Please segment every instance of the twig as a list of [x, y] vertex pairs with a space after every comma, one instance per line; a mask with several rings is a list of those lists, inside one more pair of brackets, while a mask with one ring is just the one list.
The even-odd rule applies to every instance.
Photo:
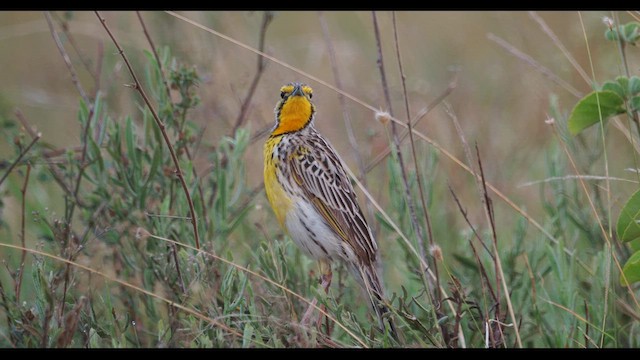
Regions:
[[16, 159], [9, 167], [3, 176], [0, 180], [0, 185], [3, 183], [10, 173], [14, 168], [20, 161], [22, 158], [31, 148], [41, 137], [41, 133], [37, 132], [36, 137], [32, 139], [31, 143], [22, 151]]
[[[467, 141], [461, 126], [455, 113], [449, 104], [445, 102], [445, 112], [451, 119], [454, 125], [454, 127], [462, 145], [463, 151], [467, 160], [467, 162], [474, 173], [478, 173], [478, 172], [474, 165], [474, 160], [471, 154], [470, 148]], [[493, 261], [495, 262], [495, 257], [484, 242], [480, 236], [477, 236], [478, 239], [487, 252], [491, 255]], [[479, 194], [483, 194], [482, 185], [480, 180], [477, 176], [475, 179], [476, 188]], [[499, 295], [494, 299], [498, 302]]]
[[560, 40], [543, 19], [534, 11], [529, 11], [528, 13], [531, 18], [538, 23], [542, 30], [552, 41], [556, 45], [571, 64], [584, 80], [587, 84], [592, 85], [592, 83], [589, 77], [585, 71], [571, 54], [562, 43]]
[[[494, 255], [482, 239], [480, 235], [475, 228], [468, 218], [467, 213], [463, 208], [457, 196], [450, 185], [448, 184], [449, 189], [458, 207], [458, 208], [466, 222], [471, 229], [475, 236], [491, 258], [494, 260]], [[494, 294], [495, 301], [497, 301], [497, 299]], [[475, 252], [475, 247], [474, 250]]]
[[[420, 195], [421, 204], [423, 208], [425, 216], [425, 221], [427, 229], [427, 235], [430, 246], [433, 247], [436, 245], [433, 236], [429, 212], [429, 210], [425, 202], [425, 194], [423, 188], [423, 183], [417, 156], [416, 153], [411, 122], [411, 114], [407, 91], [406, 84], [406, 77], [403, 68], [398, 36], [396, 21], [396, 16], [395, 11], [392, 14], [392, 21], [394, 33], [395, 46], [401, 81], [403, 89], [403, 95], [407, 119], [407, 131], [409, 135], [409, 139], [413, 157], [417, 183]], [[433, 264], [436, 284], [435, 288], [435, 297], [438, 305], [441, 301], [440, 284], [437, 262], [433, 258]], [[424, 238], [419, 239], [424, 243]]]
[[[26, 194], [28, 183], [29, 178], [31, 170], [31, 165], [27, 162], [27, 168], [24, 183], [21, 189], [22, 198], [21, 205], [21, 227], [20, 238], [22, 247], [26, 249], [25, 240], [25, 229], [26, 207]], [[22, 252], [20, 264], [20, 269], [17, 282], [15, 291], [16, 297], [16, 303], [19, 303], [25, 262], [26, 260], [26, 252], [24, 249]]]
[[181, 289], [184, 295], [187, 296], [187, 290], [182, 276], [181, 271], [178, 260], [177, 253], [176, 244], [171, 244], [171, 248], [172, 256], [176, 265], [176, 268], [177, 276], [180, 282]]
[[[481, 283], [484, 297], [486, 292], [485, 285], [487, 286], [494, 303], [498, 303], [498, 299], [492, 286], [484, 265], [480, 259], [478, 252], [470, 237], [469, 243], [476, 261], [480, 270], [482, 282]], [[453, 190], [450, 184], [448, 184], [449, 189], [457, 205], [459, 210], [462, 214], [464, 219], [472, 230], [475, 236], [480, 242], [493, 260], [493, 254], [486, 246], [480, 237], [475, 228], [471, 223], [457, 196]], [[489, 322], [489, 311], [486, 302], [483, 303], [485, 307], [484, 312], [485, 322]]]
[[75, 86], [86, 104], [89, 106], [91, 111], [93, 108], [92, 103], [86, 93], [78, 79], [76, 72], [67, 53], [66, 52], [62, 43], [54, 28], [49, 11], [45, 11], [44, 15], [49, 27], [51, 33], [57, 47], [71, 75], [72, 81]]
[[123, 59], [135, 83], [133, 86], [140, 94], [143, 98], [145, 103], [150, 110], [157, 125], [160, 129], [166, 143], [168, 147], [173, 161], [176, 168], [176, 173], [179, 179], [188, 202], [191, 215], [191, 222], [193, 227], [195, 239], [196, 249], [200, 247], [196, 215], [192, 199], [179, 164], [178, 159], [167, 133], [164, 124], [157, 114], [155, 110], [143, 89], [129, 61], [124, 52], [107, 25], [105, 20], [98, 11], [94, 11], [96, 15], [116, 47], [119, 53]]
[[163, 70], [163, 66], [158, 54], [155, 46], [153, 41], [148, 32], [145, 24], [139, 11], [136, 11], [136, 14], [143, 29], [144, 34], [152, 50], [155, 59], [158, 65], [163, 83], [169, 100], [170, 102], [171, 96], [170, 89], [165, 75]]
[[[503, 288], [508, 310], [513, 324], [517, 324], [518, 323], [514, 313], [513, 306], [510, 299], [510, 295], [508, 287], [506, 283], [498, 250], [497, 236], [495, 226], [495, 221], [491, 203], [492, 203], [488, 193], [479, 150], [476, 144], [476, 154], [481, 178], [482, 186], [483, 202], [485, 206], [487, 216], [491, 227], [493, 239], [493, 249], [495, 254], [496, 276], [497, 286], [499, 282], [502, 283]], [[518, 347], [523, 348], [519, 331], [517, 326], [514, 326], [514, 331], [516, 338]], [[498, 298], [500, 297], [499, 292], [496, 294]]]
[[[257, 69], [247, 94], [241, 106], [240, 112], [232, 129], [231, 135], [235, 134], [237, 130], [243, 123], [247, 115], [250, 104], [259, 81], [264, 71], [265, 63], [263, 56], [258, 56], [257, 61]], [[266, 33], [267, 29], [273, 18], [273, 13], [265, 10], [259, 36], [259, 41], [258, 48], [260, 52], [264, 51]]]
[[[347, 137], [358, 168], [360, 180], [367, 187], [366, 172], [364, 162], [361, 155], [353, 129], [353, 127], [345, 98], [342, 94], [338, 93], [338, 98], [342, 111]], [[329, 29], [322, 11], [318, 11], [318, 18], [327, 48], [331, 67], [336, 85], [337, 89], [344, 89], [340, 75], [334, 47], [329, 34]], [[366, 204], [369, 218], [374, 219], [374, 211], [370, 201], [366, 198]], [[372, 228], [374, 239], [376, 235]]]
[[532, 181], [520, 184], [516, 187], [525, 187], [541, 183], [544, 183], [561, 180], [571, 180], [580, 179], [600, 181], [605, 180], [613, 180], [633, 183], [638, 184], [638, 181], [621, 178], [616, 177], [612, 177], [592, 175], [569, 175], [565, 176], [550, 177], [545, 179]]
[[566, 81], [559, 77], [550, 70], [539, 63], [531, 57], [513, 46], [503, 39], [491, 33], [487, 34], [488, 39], [493, 41], [503, 48], [508, 52], [531, 66], [556, 83], [576, 97], [581, 98], [583, 97], [583, 93], [576, 89]]
[[[58, 23], [65, 35], [69, 43], [78, 56], [83, 65], [87, 71], [93, 78], [96, 84], [99, 82], [99, 71], [95, 75], [92, 71], [88, 60], [86, 60], [76, 44], [73, 34], [69, 30], [69, 23], [66, 19], [62, 19], [55, 13], [52, 14], [57, 18]], [[96, 90], [98, 88], [96, 85]]]

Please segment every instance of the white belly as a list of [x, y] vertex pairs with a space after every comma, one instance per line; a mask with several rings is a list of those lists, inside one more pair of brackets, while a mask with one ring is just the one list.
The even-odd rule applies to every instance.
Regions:
[[298, 209], [289, 211], [287, 214], [285, 222], [289, 235], [299, 247], [305, 255], [317, 260], [325, 259], [338, 260], [336, 259], [349, 260], [355, 258], [355, 255], [348, 245], [333, 231], [311, 204], [305, 201], [294, 201], [294, 206]]

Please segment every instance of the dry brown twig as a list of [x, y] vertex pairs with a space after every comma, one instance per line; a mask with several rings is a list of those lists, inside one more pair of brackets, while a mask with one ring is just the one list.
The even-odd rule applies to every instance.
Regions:
[[[403, 95], [407, 119], [407, 131], [409, 135], [409, 139], [416, 175], [416, 179], [420, 195], [421, 204], [425, 215], [425, 222], [427, 229], [427, 235], [430, 247], [434, 250], [436, 245], [433, 235], [428, 207], [425, 201], [425, 193], [423, 187], [423, 183], [415, 147], [411, 121], [411, 113], [406, 85], [406, 77], [404, 73], [402, 60], [399, 43], [395, 12], [392, 12], [392, 17], [396, 54], [399, 67], [399, 71], [403, 90]], [[436, 279], [435, 294], [436, 303], [439, 304], [442, 300], [442, 295], [440, 291], [440, 282], [437, 263], [433, 258], [433, 266]]]
[[162, 63], [160, 59], [154, 43], [148, 31], [145, 23], [139, 11], [136, 11], [136, 14], [142, 27], [145, 36], [150, 46], [155, 59], [158, 65], [160, 72], [161, 77], [169, 100], [171, 99], [171, 94], [168, 82], [165, 75]]
[[[231, 137], [235, 134], [237, 130], [243, 123], [248, 113], [249, 107], [254, 94], [265, 68], [265, 64], [264, 57], [258, 55], [257, 60], [257, 69], [251, 84], [243, 102], [242, 103], [240, 111], [231, 132]], [[264, 51], [266, 33], [267, 29], [273, 18], [273, 13], [269, 11], [264, 11], [263, 20], [260, 30], [258, 48], [260, 52]]]
[[[26, 193], [30, 174], [31, 170], [31, 165], [27, 163], [27, 168], [26, 172], [23, 186], [20, 191], [22, 196], [21, 203], [21, 227], [20, 238], [22, 247], [26, 249], [25, 240], [25, 229], [26, 207]], [[26, 258], [26, 252], [27, 251], [23, 250], [21, 255], [20, 268], [17, 282], [16, 283], [15, 295], [16, 297], [16, 303], [19, 303], [24, 269]]]

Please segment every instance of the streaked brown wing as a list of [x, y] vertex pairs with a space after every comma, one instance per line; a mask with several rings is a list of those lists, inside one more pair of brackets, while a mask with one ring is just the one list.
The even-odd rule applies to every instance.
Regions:
[[327, 142], [319, 138], [314, 138], [305, 144], [298, 145], [288, 160], [291, 166], [293, 178], [336, 234], [351, 246], [359, 258], [366, 264], [375, 263], [377, 246], [375, 242], [357, 201], [355, 193], [350, 181], [343, 168], [337, 154]]

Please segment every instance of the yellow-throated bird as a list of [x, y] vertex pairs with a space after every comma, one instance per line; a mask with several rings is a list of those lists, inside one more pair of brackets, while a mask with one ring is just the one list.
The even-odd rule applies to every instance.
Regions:
[[[267, 197], [281, 226], [306, 255], [320, 262], [321, 284], [327, 292], [332, 278], [331, 262], [337, 260], [343, 261], [353, 276], [366, 291], [380, 323], [380, 327], [384, 329], [383, 315], [389, 311], [384, 304], [384, 292], [378, 269], [379, 258], [377, 244], [359, 206], [354, 189], [338, 155], [332, 146], [314, 127], [315, 106], [311, 101], [313, 91], [308, 85], [297, 83], [291, 83], [281, 88], [281, 99], [277, 104], [275, 110], [276, 123], [264, 147], [264, 180]], [[395, 337], [395, 327], [389, 317], [390, 328]]]

